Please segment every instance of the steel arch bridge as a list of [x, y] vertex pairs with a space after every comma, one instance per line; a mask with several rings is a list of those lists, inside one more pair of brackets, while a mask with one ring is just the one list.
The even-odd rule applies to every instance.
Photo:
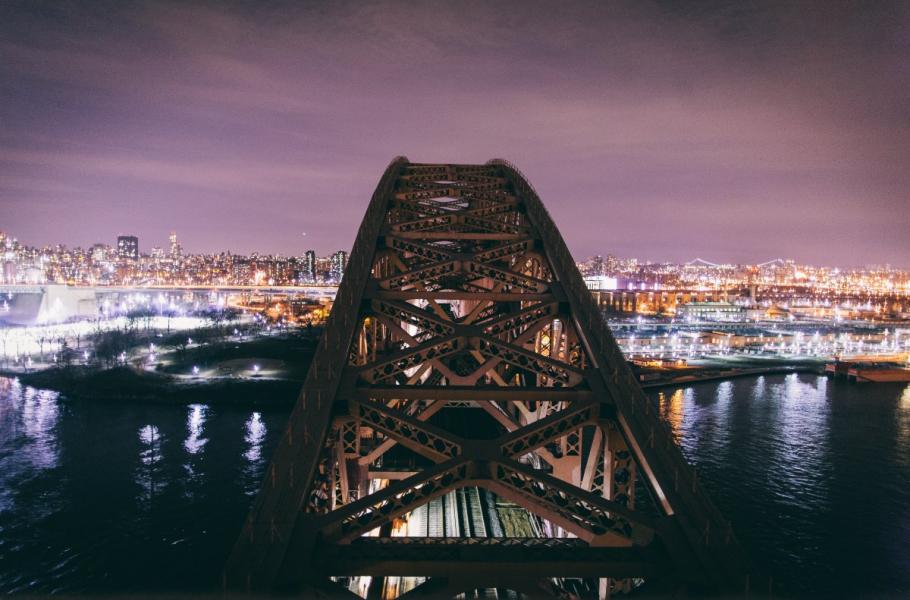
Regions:
[[641, 582], [655, 590], [737, 593], [749, 590], [748, 565], [728, 523], [714, 506], [632, 373], [589, 294], [559, 232], [533, 188], [516, 168], [502, 159], [478, 165], [412, 163], [399, 156], [385, 170], [364, 216], [329, 320], [296, 405], [266, 473], [262, 487], [225, 568], [225, 587], [238, 592], [294, 592], [331, 597], [448, 597], [478, 589], [508, 590], [529, 597], [601, 597], [629, 591]]

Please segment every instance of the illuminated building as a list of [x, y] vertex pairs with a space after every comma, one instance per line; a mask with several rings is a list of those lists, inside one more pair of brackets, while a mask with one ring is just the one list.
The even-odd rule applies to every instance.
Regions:
[[340, 282], [343, 276], [346, 266], [347, 260], [347, 254], [345, 251], [339, 250], [332, 255], [331, 260], [331, 270], [330, 275], [333, 280], [337, 282]]
[[314, 250], [308, 250], [305, 254], [303, 271], [304, 281], [307, 283], [316, 283], [316, 256]]
[[171, 259], [176, 261], [180, 259], [182, 255], [182, 248], [178, 241], [176, 232], [171, 232], [169, 238], [169, 252]]
[[682, 304], [676, 307], [676, 316], [681, 319], [695, 321], [738, 321], [743, 320], [745, 313], [745, 308], [728, 302], [693, 302], [686, 304]]
[[117, 241], [117, 255], [119, 259], [124, 260], [138, 261], [139, 257], [139, 248], [138, 237], [134, 236], [118, 236]]
[[[578, 263], [586, 285], [604, 314], [630, 313], [665, 318], [685, 318], [677, 309], [692, 303], [729, 303], [743, 306], [743, 314], [734, 318], [750, 321], [864, 320], [873, 321], [910, 319], [910, 273], [885, 264], [860, 268], [820, 267], [779, 259], [752, 265], [715, 264], [700, 258], [686, 263], [650, 262], [604, 254]], [[169, 237], [169, 247], [154, 246], [147, 254], [140, 254], [137, 236], [119, 236], [116, 245], [94, 244], [86, 249], [61, 246], [27, 247], [6, 233], [0, 233], [0, 284], [55, 284], [94, 286], [336, 285], [344, 274], [348, 257], [344, 250], [320, 257], [312, 248], [298, 257], [254, 253], [246, 257], [225, 252], [214, 254], [186, 254], [172, 232]], [[701, 312], [697, 306], [682, 312]], [[733, 318], [732, 313], [718, 318]]]

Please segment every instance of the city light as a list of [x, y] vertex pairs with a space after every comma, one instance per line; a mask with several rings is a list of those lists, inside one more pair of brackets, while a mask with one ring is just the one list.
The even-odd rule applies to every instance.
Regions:
[[[169, 253], [155, 246], [148, 252], [142, 252], [138, 236], [119, 236], [115, 245], [97, 243], [87, 249], [79, 247], [71, 248], [62, 245], [38, 247], [28, 246], [0, 231], [0, 285], [27, 285], [50, 284], [97, 287], [118, 286], [140, 287], [159, 286], [202, 286], [225, 285], [260, 286], [335, 286], [341, 281], [347, 264], [347, 252], [339, 250], [326, 257], [317, 257], [314, 251], [307, 251], [300, 256], [216, 254], [184, 254], [175, 234], [171, 233]], [[159, 293], [152, 303], [159, 312], [174, 309], [173, 299]], [[59, 304], [52, 303], [43, 310], [44, 322], [53, 321], [61, 308]], [[8, 299], [0, 307], [0, 314], [10, 312]], [[212, 303], [224, 307], [222, 297]]]

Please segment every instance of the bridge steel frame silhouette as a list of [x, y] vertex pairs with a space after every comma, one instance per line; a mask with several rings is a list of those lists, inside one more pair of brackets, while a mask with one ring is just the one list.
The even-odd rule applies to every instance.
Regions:
[[[655, 408], [639, 386], [586, 287], [558, 229], [531, 184], [506, 160], [494, 160], [482, 165], [419, 164], [399, 156], [385, 170], [364, 216], [332, 311], [304, 385], [224, 573], [225, 587], [238, 592], [304, 592], [332, 597], [359, 597], [343, 584], [353, 577], [372, 576], [368, 597], [382, 597], [382, 578], [400, 576], [425, 578], [407, 597], [442, 597], [482, 588], [510, 588], [530, 598], [566, 594], [566, 579], [583, 578], [596, 596], [629, 591], [640, 578], [659, 589], [740, 593], [749, 589], [748, 563], [730, 525], [708, 497]], [[477, 486], [528, 510], [549, 537], [401, 537], [391, 533], [414, 509], [457, 489]], [[501, 434], [493, 439], [471, 439], [454, 434], [435, 414], [464, 405], [482, 410], [498, 423]], [[383, 469], [383, 457], [394, 447], [422, 463], [405, 472]]]

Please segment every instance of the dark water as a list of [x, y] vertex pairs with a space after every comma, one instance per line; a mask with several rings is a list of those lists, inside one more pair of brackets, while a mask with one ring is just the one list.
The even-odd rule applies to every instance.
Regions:
[[55, 393], [20, 386], [16, 381], [0, 378], [0, 592], [112, 592], [156, 590], [204, 591], [216, 589], [218, 574], [261, 480], [262, 473], [286, 420], [287, 411], [267, 413], [228, 407], [129, 405], [60, 401]]
[[828, 597], [883, 595], [910, 597], [910, 386], [889, 384], [866, 386], [795, 374], [706, 383], [653, 395], [659, 399], [661, 413], [671, 424], [687, 458], [696, 465], [717, 504], [733, 522], [734, 529], [756, 563], [774, 578], [774, 592]]
[[[193, 405], [189, 407], [71, 403], [0, 377], [0, 592], [116, 592], [153, 590], [206, 591], [216, 588], [218, 573], [239, 528], [288, 413]], [[688, 455], [756, 561], [775, 576], [775, 592], [844, 596], [910, 592], [910, 387], [848, 385], [813, 376], [791, 375], [702, 384], [664, 393], [657, 400]]]

